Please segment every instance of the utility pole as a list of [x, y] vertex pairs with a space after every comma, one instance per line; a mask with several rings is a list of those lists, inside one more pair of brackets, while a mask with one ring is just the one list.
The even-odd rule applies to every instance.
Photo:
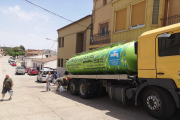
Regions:
[[12, 51], [12, 44], [11, 46], [11, 53]]
[[42, 50], [42, 61], [41, 68], [42, 70], [43, 60], [43, 54], [44, 50]]

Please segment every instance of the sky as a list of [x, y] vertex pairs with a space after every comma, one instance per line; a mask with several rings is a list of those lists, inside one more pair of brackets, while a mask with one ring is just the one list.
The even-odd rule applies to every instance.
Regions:
[[[33, 5], [28, 3], [23, 0], [0, 0], [0, 46], [13, 47], [19, 46], [22, 45], [27, 49], [48, 49], [57, 50], [57, 42], [52, 41], [50, 40], [46, 40], [46, 38], [52, 39], [53, 40], [57, 40], [58, 37], [57, 30], [58, 29], [71, 23], [71, 22], [65, 20], [61, 18], [47, 12]], [[93, 4], [93, 0], [28, 0], [44, 8], [57, 14], [73, 21], [75, 21], [90, 14], [92, 14]]]

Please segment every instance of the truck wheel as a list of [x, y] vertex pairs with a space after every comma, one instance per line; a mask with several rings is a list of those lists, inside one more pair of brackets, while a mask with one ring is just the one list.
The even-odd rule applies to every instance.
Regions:
[[88, 84], [87, 86], [88, 82], [88, 81], [84, 79], [83, 79], [81, 80], [80, 81], [78, 87], [78, 91], [81, 98], [86, 99], [89, 97], [88, 92]]
[[170, 117], [174, 114], [175, 110], [176, 106], [175, 108], [175, 103], [171, 95], [165, 90], [161, 88], [154, 87], [150, 87], [146, 89], [143, 96], [143, 102], [146, 109], [151, 116], [158, 119], [166, 119]]
[[69, 88], [72, 95], [77, 95], [78, 93], [77, 89], [78, 89], [77, 85], [77, 81], [74, 79], [72, 79], [69, 84]]

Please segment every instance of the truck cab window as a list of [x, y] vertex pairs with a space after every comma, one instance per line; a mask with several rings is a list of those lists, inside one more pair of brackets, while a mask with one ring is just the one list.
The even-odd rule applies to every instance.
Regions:
[[162, 34], [158, 36], [158, 42], [159, 52], [159, 56], [163, 57], [164, 56], [171, 56], [180, 55], [180, 33], [170, 34], [164, 33], [166, 34]]

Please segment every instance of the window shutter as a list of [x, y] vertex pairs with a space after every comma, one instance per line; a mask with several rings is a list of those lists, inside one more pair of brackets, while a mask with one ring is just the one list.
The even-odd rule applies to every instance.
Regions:
[[143, 24], [145, 23], [145, 15], [146, 1], [144, 1], [139, 3], [138, 3], [132, 6], [132, 10], [131, 21], [131, 26], [133, 26]]
[[126, 28], [126, 20], [127, 12], [127, 8], [120, 10], [116, 12], [116, 23], [115, 30], [116, 32], [119, 31], [127, 29]]
[[153, 11], [153, 12], [152, 24], [158, 24], [158, 20], [159, 12], [159, 4], [160, 0], [154, 0]]
[[180, 14], [180, 0], [169, 0], [169, 6], [168, 17]]

